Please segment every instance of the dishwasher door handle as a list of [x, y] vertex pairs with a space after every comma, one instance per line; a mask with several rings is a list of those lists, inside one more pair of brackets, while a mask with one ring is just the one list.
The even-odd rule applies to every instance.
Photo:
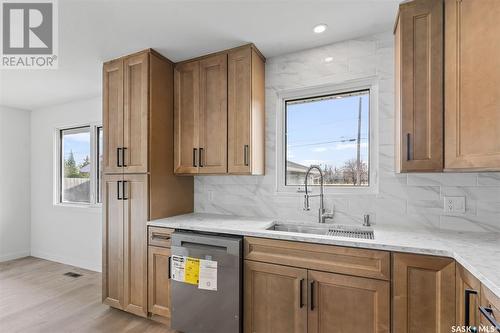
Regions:
[[182, 241], [181, 243], [181, 247], [190, 248], [194, 248], [211, 250], [215, 250], [227, 252], [227, 247], [224, 246], [212, 245], [201, 243], [192, 242], [188, 241]]

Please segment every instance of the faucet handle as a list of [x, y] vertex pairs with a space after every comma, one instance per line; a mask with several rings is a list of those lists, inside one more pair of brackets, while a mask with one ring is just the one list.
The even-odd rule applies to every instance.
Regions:
[[371, 225], [370, 220], [370, 216], [369, 214], [365, 214], [363, 218], [363, 226], [370, 227]]

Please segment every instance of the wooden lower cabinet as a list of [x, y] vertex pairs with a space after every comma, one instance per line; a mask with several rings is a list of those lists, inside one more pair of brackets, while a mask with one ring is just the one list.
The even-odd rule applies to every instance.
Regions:
[[147, 233], [146, 226], [148, 218], [148, 174], [121, 174], [119, 175], [107, 175], [103, 176], [104, 191], [103, 256], [103, 302], [109, 305], [143, 317], [147, 317]]
[[305, 332], [316, 333], [343, 332], [347, 333], [356, 332], [390, 333], [390, 284], [386, 281], [309, 270], [305, 269], [245, 260], [244, 321], [244, 333], [291, 333]]
[[148, 310], [156, 320], [167, 322], [170, 317], [170, 276], [169, 267], [171, 252], [169, 248], [166, 248], [154, 246], [148, 246]]
[[393, 256], [393, 332], [402, 333], [449, 333], [452, 326], [456, 325], [455, 314], [455, 262], [452, 258], [396, 253]]
[[245, 260], [244, 267], [244, 333], [307, 333], [307, 270], [298, 268], [251, 261]]
[[[480, 281], [469, 272], [461, 266], [457, 264], [456, 269], [456, 315], [457, 325], [464, 326], [471, 326], [478, 327], [479, 325], [480, 314], [478, 309], [480, 298], [480, 292], [481, 286]], [[467, 303], [469, 310], [468, 315], [466, 312]]]
[[334, 333], [341, 332], [390, 333], [390, 282], [372, 279], [314, 271], [308, 271], [308, 292], [309, 296], [308, 327], [308, 333]]
[[[495, 296], [488, 288], [481, 284], [481, 288], [480, 305], [481, 307], [491, 309], [491, 315], [498, 325], [500, 323], [500, 297]], [[483, 326], [490, 328], [490, 330], [485, 332], [495, 332], [491, 328], [492, 324], [487, 320], [485, 316], [481, 314], [479, 322]]]

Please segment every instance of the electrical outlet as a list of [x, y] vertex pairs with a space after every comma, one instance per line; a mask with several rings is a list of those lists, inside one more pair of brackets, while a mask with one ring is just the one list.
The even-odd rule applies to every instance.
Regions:
[[444, 212], [448, 214], [464, 214], [465, 212], [465, 197], [444, 197]]

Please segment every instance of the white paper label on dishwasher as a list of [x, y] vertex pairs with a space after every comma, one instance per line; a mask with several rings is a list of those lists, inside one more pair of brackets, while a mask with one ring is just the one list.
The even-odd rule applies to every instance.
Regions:
[[200, 259], [199, 278], [198, 289], [211, 290], [217, 291], [217, 261], [207, 260]]
[[176, 281], [183, 282], [184, 282], [185, 270], [185, 257], [181, 256], [173, 255], [171, 257], [171, 279]]

